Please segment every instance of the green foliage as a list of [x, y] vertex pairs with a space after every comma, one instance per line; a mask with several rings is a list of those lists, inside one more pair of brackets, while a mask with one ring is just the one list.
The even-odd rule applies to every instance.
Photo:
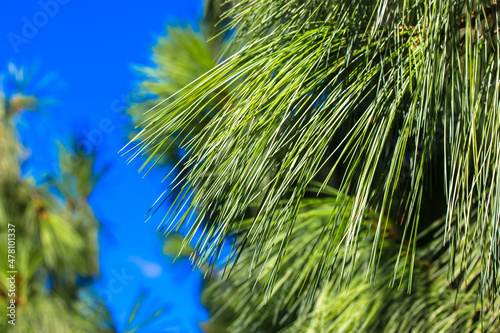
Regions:
[[[11, 64], [0, 90], [0, 255], [7, 262], [8, 254], [15, 255], [14, 269], [1, 269], [0, 274], [0, 304], [5, 310], [13, 297], [9, 293], [9, 271], [16, 271], [15, 295], [16, 315], [15, 326], [8, 324], [9, 317], [4, 315], [0, 325], [0, 332], [49, 332], [60, 333], [65, 332], [112, 333], [117, 331], [109, 310], [84, 281], [92, 281], [99, 276], [97, 233], [99, 229], [99, 224], [88, 201], [96, 184], [107, 170], [108, 165], [96, 172], [95, 165], [97, 153], [83, 155], [78, 152], [77, 138], [73, 138], [71, 144], [66, 147], [59, 143], [59, 167], [56, 173], [48, 175], [38, 183], [33, 179], [21, 177], [20, 167], [23, 162], [24, 150], [18, 139], [15, 123], [22, 112], [38, 110], [42, 104], [38, 98], [25, 94], [31, 75], [27, 75], [24, 69]], [[136, 303], [126, 326], [126, 332], [138, 332], [163, 313], [163, 309], [158, 310], [139, 322], [136, 317], [145, 295], [142, 295]], [[9, 225], [15, 225], [15, 253], [9, 253], [7, 230]]]
[[[97, 250], [97, 234], [98, 224], [87, 201], [81, 195], [57, 197], [50, 192], [50, 187], [57, 184], [61, 188], [65, 186], [53, 180], [51, 184], [35, 184], [34, 179], [23, 179], [20, 174], [21, 157], [23, 148], [17, 140], [14, 119], [20, 113], [28, 108], [33, 108], [37, 98], [23, 95], [19, 88], [25, 86], [17, 81], [16, 90], [2, 92], [0, 105], [4, 106], [1, 113], [0, 126], [0, 155], [2, 159], [0, 178], [0, 224], [2, 228], [0, 235], [0, 254], [7, 260], [7, 224], [15, 225], [15, 239], [16, 243], [15, 262], [16, 280], [16, 326], [9, 325], [5, 319], [0, 325], [2, 331], [23, 332], [111, 332], [102, 328], [101, 316], [96, 313], [85, 319], [79, 310], [81, 302], [78, 294], [82, 288], [77, 281], [78, 277], [95, 277], [98, 273]], [[4, 309], [11, 298], [8, 294], [9, 286], [7, 269], [0, 273], [0, 290], [1, 302]], [[72, 169], [62, 174], [64, 178], [73, 181], [81, 168], [92, 167], [84, 164], [73, 164]], [[11, 74], [18, 74], [14, 77], [22, 80], [22, 68], [12, 72], [15, 67], [11, 66]], [[76, 152], [66, 152], [76, 157]], [[90, 179], [81, 179], [83, 183]]]
[[[443, 220], [438, 220], [420, 235], [420, 240], [429, 233], [435, 234], [435, 240], [427, 247], [417, 252], [414, 268], [414, 282], [411, 295], [401, 291], [409, 285], [404, 273], [404, 263], [398, 262], [399, 236], [392, 226], [385, 231], [384, 252], [375, 276], [367, 276], [371, 247], [375, 235], [372, 229], [362, 236], [367, 242], [360, 242], [355, 259], [347, 257], [345, 251], [335, 251], [325, 235], [336, 236], [341, 229], [332, 220], [332, 216], [341, 216], [345, 221], [349, 216], [340, 211], [330, 198], [318, 199], [304, 199], [293, 230], [289, 237], [287, 254], [280, 266], [281, 273], [276, 271], [276, 261], [280, 259], [280, 248], [267, 244], [265, 253], [259, 253], [260, 249], [255, 246], [249, 246], [242, 251], [237, 262], [231, 262], [229, 279], [218, 279], [210, 283], [204, 293], [205, 304], [212, 310], [212, 319], [205, 327], [223, 327], [230, 322], [229, 331], [272, 332], [451, 332], [481, 330], [485, 332], [496, 332], [499, 316], [497, 307], [488, 300], [483, 300], [481, 314], [480, 291], [480, 251], [471, 254], [472, 261], [465, 286], [459, 287], [464, 274], [457, 270], [448, 276], [446, 272], [450, 255], [440, 238], [444, 233]], [[362, 221], [367, 226], [377, 223], [378, 216], [372, 211]], [[272, 238], [275, 243], [280, 243], [287, 234], [281, 233]], [[345, 200], [353, 202], [352, 198], [342, 198], [331, 189], [331, 193], [338, 201]], [[334, 264], [346, 260], [354, 261], [345, 263], [350, 269], [343, 270], [342, 265]], [[250, 227], [251, 220], [246, 220], [242, 229]], [[270, 280], [274, 281], [274, 288], [269, 287]], [[253, 258], [259, 258], [254, 266]], [[459, 242], [463, 247], [465, 238]], [[483, 323], [477, 320], [482, 315]]]
[[136, 315], [143, 305], [144, 300], [147, 295], [146, 293], [142, 293], [139, 297], [129, 317], [128, 322], [125, 329], [125, 333], [134, 333], [140, 331], [140, 329], [146, 326], [151, 322], [157, 317], [163, 313], [165, 309], [160, 309], [150, 315], [140, 323], [136, 323]]
[[166, 232], [186, 231], [186, 242], [195, 242], [194, 264], [214, 266], [229, 238], [234, 239], [232, 255], [226, 259], [227, 281], [215, 282], [207, 291], [209, 304], [234, 331], [371, 331], [499, 331], [500, 217], [499, 171], [500, 145], [500, 12], [496, 1], [406, 0], [401, 1], [245, 0], [230, 2], [222, 19], [229, 23], [223, 32], [232, 34], [217, 65], [187, 84], [169, 73], [168, 80], [179, 82], [183, 87], [148, 112], [130, 146], [131, 156], [147, 155], [144, 167], [153, 165], [175, 146], [188, 151], [179, 160], [180, 174], [172, 185], [175, 201], [159, 227]]
[[[134, 124], [139, 125], [149, 117], [143, 115], [167, 98], [213, 68], [216, 64], [214, 59], [219, 51], [216, 43], [206, 43], [208, 36], [204, 33], [197, 33], [190, 28], [169, 28], [167, 32], [168, 37], [159, 39], [158, 43], [154, 48], [154, 59], [155, 67], [137, 67], [138, 72], [145, 78], [141, 84], [139, 91], [133, 96], [133, 100], [140, 101], [131, 105], [128, 112], [132, 117]], [[190, 137], [190, 133], [183, 133], [178, 138], [172, 137], [161, 137], [169, 147], [166, 152], [170, 160], [178, 160], [177, 148], [182, 138]], [[207, 122], [201, 115], [192, 124], [191, 133], [198, 133]]]

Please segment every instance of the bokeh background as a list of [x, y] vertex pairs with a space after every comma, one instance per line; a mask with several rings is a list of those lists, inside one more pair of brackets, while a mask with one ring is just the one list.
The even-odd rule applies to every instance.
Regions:
[[[140, 332], [172, 331], [177, 332], [200, 332], [199, 324], [209, 317], [200, 301], [203, 279], [199, 271], [193, 270], [189, 261], [182, 259], [174, 262], [162, 253], [163, 239], [156, 231], [157, 221], [146, 222], [145, 214], [167, 185], [169, 181], [161, 182], [170, 165], [152, 171], [145, 179], [137, 171], [142, 161], [128, 161], [118, 152], [126, 143], [133, 125], [125, 112], [129, 98], [140, 79], [133, 66], [151, 65], [152, 48], [159, 37], [165, 35], [167, 25], [195, 26], [203, 11], [203, 0], [86, 1], [76, 0], [58, 1], [58, 8], [44, 8], [51, 1], [20, 0], [3, 3], [3, 9], [0, 13], [0, 73], [7, 73], [13, 65], [24, 68], [22, 73], [31, 83], [26, 86], [29, 94], [34, 94], [42, 101], [37, 112], [26, 112], [15, 119], [15, 125], [25, 150], [22, 166], [22, 176], [41, 183], [47, 174], [58, 173], [58, 144], [68, 145], [73, 139], [82, 151], [96, 155], [96, 169], [107, 169], [89, 197], [89, 203], [101, 225], [99, 229], [99, 278], [92, 281], [93, 293], [99, 297], [109, 309], [118, 332], [125, 331], [128, 320], [140, 296], [145, 296], [136, 318], [147, 318], [161, 307], [164, 311]], [[120, 288], [114, 286], [118, 274], [122, 277]], [[28, 26], [36, 19], [39, 26]], [[51, 15], [40, 16], [41, 11]]]

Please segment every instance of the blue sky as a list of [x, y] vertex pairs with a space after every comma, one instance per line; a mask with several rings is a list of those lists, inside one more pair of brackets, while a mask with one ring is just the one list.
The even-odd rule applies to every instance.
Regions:
[[194, 24], [202, 15], [202, 0], [85, 1], [81, 0], [17, 0], [4, 3], [4, 10], [0, 11], [0, 72], [5, 72], [9, 62], [37, 69], [38, 79], [50, 78], [50, 84], [38, 90], [38, 94], [56, 99], [57, 103], [43, 106], [42, 112], [26, 114], [19, 128], [22, 141], [30, 149], [30, 157], [24, 167], [24, 174], [37, 176], [51, 171], [57, 158], [56, 140], [66, 142], [72, 132], [83, 137], [87, 148], [100, 151], [99, 165], [110, 164], [111, 169], [94, 191], [90, 201], [99, 220], [103, 222], [105, 231], [100, 236], [101, 280], [96, 283], [95, 290], [109, 306], [119, 328], [123, 328], [141, 290], [148, 292], [145, 309], [153, 311], [160, 307], [167, 307], [167, 312], [163, 321], [151, 327], [149, 331], [199, 332], [198, 323], [208, 318], [206, 311], [200, 304], [200, 292], [203, 283], [200, 273], [192, 270], [189, 262], [182, 261], [174, 264], [161, 254], [161, 239], [155, 232], [157, 220], [145, 223], [144, 214], [167, 185], [159, 183], [167, 170], [156, 170], [145, 179], [137, 173], [140, 161], [129, 164], [117, 152], [126, 142], [128, 119], [120, 113], [124, 106], [124, 98], [136, 85], [138, 78], [131, 65], [151, 64], [151, 47], [165, 31], [166, 24]]

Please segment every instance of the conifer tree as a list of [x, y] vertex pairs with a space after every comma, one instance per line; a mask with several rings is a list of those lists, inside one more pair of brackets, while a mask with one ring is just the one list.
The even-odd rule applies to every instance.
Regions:
[[[145, 154], [144, 169], [148, 170], [170, 152], [183, 149], [177, 158], [178, 175], [170, 187], [173, 203], [158, 229], [166, 235], [176, 230], [185, 234], [184, 248], [193, 243], [193, 264], [219, 276], [205, 289], [206, 301], [214, 317], [206, 331], [287, 332], [500, 332], [499, 286], [500, 250], [500, 40], [500, 11], [496, 0], [335, 1], [325, 0], [238, 0], [226, 2], [214, 40], [221, 50], [211, 66], [192, 67], [201, 52], [187, 43], [193, 32], [169, 34], [154, 51], [157, 67], [148, 69], [143, 91], [154, 96], [138, 120], [139, 130], [127, 148], [132, 158]], [[220, 1], [208, 1], [206, 22], [214, 22], [214, 6]], [[166, 199], [160, 198], [152, 212]], [[228, 246], [231, 254], [222, 256]], [[175, 58], [175, 63], [160, 60]]]
[[[106, 168], [96, 171], [94, 166], [97, 155], [95, 150], [90, 154], [83, 154], [78, 148], [77, 138], [68, 146], [61, 146], [57, 173], [48, 175], [38, 180], [21, 175], [21, 167], [26, 155], [15, 126], [16, 120], [23, 112], [39, 110], [42, 101], [26, 92], [26, 87], [30, 85], [26, 71], [11, 64], [1, 86], [0, 95], [0, 252], [3, 261], [0, 276], [0, 303], [4, 314], [0, 323], [0, 332], [36, 333], [40, 332], [63, 333], [69, 332], [108, 333], [118, 332], [107, 306], [92, 290], [92, 284], [99, 276], [97, 232], [100, 226], [89, 204], [89, 197]], [[149, 316], [140, 322], [135, 317], [142, 304], [143, 295], [134, 306], [126, 326], [126, 332], [137, 332], [164, 311], [148, 310]], [[10, 233], [16, 238], [8, 238]], [[15, 244], [8, 242], [13, 239]]]
[[[6, 309], [11, 303], [11, 299], [15, 299], [15, 325], [7, 322], [5, 314], [0, 325], [1, 332], [111, 332], [111, 317], [105, 308], [94, 311], [81, 298], [81, 293], [90, 288], [89, 282], [98, 276], [98, 254], [97, 233], [99, 225], [87, 200], [91, 189], [81, 187], [89, 184], [94, 173], [92, 156], [84, 156], [71, 149], [61, 149], [60, 174], [44, 181], [22, 177], [20, 170], [25, 154], [16, 129], [15, 120], [22, 112], [39, 110], [40, 101], [34, 96], [26, 94], [27, 74], [23, 68], [10, 65], [8, 74], [4, 79], [3, 89], [0, 93], [0, 222], [1, 227], [0, 252], [6, 263], [8, 256], [8, 230], [14, 229], [15, 245], [12, 255], [14, 269], [2, 269], [0, 289], [2, 308]], [[10, 275], [7, 271], [15, 271], [15, 291], [11, 293]]]

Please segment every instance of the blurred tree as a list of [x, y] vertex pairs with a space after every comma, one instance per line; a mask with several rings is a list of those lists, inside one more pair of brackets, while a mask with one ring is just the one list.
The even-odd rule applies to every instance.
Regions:
[[[160, 38], [153, 52], [154, 67], [137, 67], [138, 72], [144, 79], [140, 85], [139, 91], [135, 93], [132, 99], [136, 103], [132, 103], [128, 111], [135, 125], [139, 125], [148, 117], [144, 115], [149, 110], [211, 69], [216, 65], [215, 60], [220, 47], [210, 47], [206, 40], [209, 36], [204, 30], [196, 33], [191, 27], [185, 28], [168, 28], [167, 37]], [[193, 133], [199, 132], [210, 118], [210, 114], [200, 114], [187, 133], [177, 137], [164, 137], [165, 142], [170, 147], [165, 153], [168, 161], [176, 161], [180, 159], [178, 147], [182, 139], [187, 139]], [[212, 96], [207, 96], [204, 101], [216, 104], [210, 101]]]
[[[142, 66], [135, 67], [138, 74], [143, 80], [139, 85], [138, 90], [131, 95], [127, 112], [132, 118], [133, 125], [138, 129], [149, 117], [149, 111], [160, 104], [167, 103], [175, 98], [176, 93], [215, 67], [219, 58], [227, 46], [226, 40], [227, 34], [223, 28], [223, 10], [230, 8], [230, 4], [222, 0], [205, 1], [205, 20], [200, 23], [196, 30], [189, 26], [185, 27], [167, 27], [166, 36], [160, 38], [154, 47], [152, 58], [154, 65], [150, 67]], [[213, 113], [209, 111], [222, 103], [226, 95], [225, 89], [221, 89], [218, 93], [208, 94], [200, 102], [204, 104], [205, 113], [197, 115], [184, 131], [175, 136], [162, 136], [161, 139], [168, 148], [161, 156], [160, 161], [178, 162], [183, 155], [180, 142], [188, 140], [195, 134], [200, 132], [211, 118]], [[139, 130], [131, 130], [132, 138], [138, 134]], [[222, 23], [218, 23], [221, 19]]]
[[[20, 169], [23, 159], [23, 148], [17, 137], [15, 120], [23, 111], [36, 111], [40, 104], [36, 97], [24, 93], [27, 83], [22, 69], [10, 64], [8, 76], [4, 78], [3, 87], [9, 86], [13, 89], [0, 89], [0, 254], [4, 261], [0, 275], [0, 300], [2, 308], [8, 313], [11, 298], [15, 300], [15, 326], [8, 323], [9, 317], [4, 315], [0, 324], [0, 332], [49, 332], [53, 333], [72, 332], [117, 332], [116, 327], [106, 306], [91, 290], [91, 283], [99, 275], [97, 235], [99, 224], [88, 201], [94, 187], [108, 167], [96, 172], [94, 166], [96, 154], [82, 155], [77, 148], [77, 141], [68, 147], [60, 146], [59, 171], [57, 175], [50, 175], [39, 185], [34, 179], [21, 177]], [[141, 296], [130, 316], [125, 332], [136, 332], [162, 313], [160, 309], [138, 324], [135, 316], [145, 296]], [[8, 224], [15, 226], [15, 252], [14, 269], [7, 269], [8, 249]], [[15, 271], [15, 298], [10, 296], [9, 271]]]
[[[21, 177], [20, 168], [23, 148], [18, 140], [14, 120], [22, 111], [38, 109], [38, 101], [36, 97], [23, 94], [26, 83], [23, 75], [18, 74], [24, 70], [11, 65], [9, 76], [4, 79], [16, 81], [13, 91], [5, 90], [0, 91], [0, 222], [1, 228], [0, 245], [2, 257], [7, 258], [7, 224], [15, 225], [15, 235], [16, 249], [15, 253], [16, 287], [15, 296], [16, 304], [16, 325], [12, 326], [2, 319], [1, 331], [19, 332], [114, 332], [110, 329], [103, 328], [110, 317], [108, 312], [86, 312], [88, 317], [83, 316], [81, 309], [85, 306], [79, 294], [90, 286], [82, 282], [98, 276], [98, 264], [97, 239], [98, 223], [86, 199], [91, 189], [81, 190], [77, 184], [92, 184], [93, 166], [91, 161], [73, 151], [61, 150], [61, 158], [71, 158], [72, 164], [62, 161], [60, 180], [55, 178], [44, 184], [37, 185], [33, 179]], [[4, 310], [10, 301], [7, 269], [3, 269], [1, 273], [0, 293]], [[57, 187], [62, 195], [56, 196], [51, 189], [53, 185]]]
[[[179, 230], [186, 234], [180, 254], [193, 242], [192, 261], [209, 272], [215, 268], [217, 275], [205, 290], [205, 300], [214, 317], [205, 327], [207, 332], [379, 332], [500, 332], [500, 217], [500, 11], [496, 1], [342, 1], [302, 0], [280, 1], [259, 0], [255, 1], [227, 1], [224, 14], [217, 10], [218, 1], [208, 2], [206, 23], [221, 19], [228, 24], [214, 33], [226, 32], [225, 45], [218, 56], [172, 41], [195, 37], [191, 31], [178, 30], [159, 41], [168, 47], [154, 49], [154, 59], [178, 57], [148, 70], [143, 89], [152, 97], [147, 108], [137, 105], [139, 131], [131, 142], [131, 158], [146, 154], [145, 167], [153, 167], [167, 153], [177, 160], [180, 172], [171, 189], [182, 188], [159, 227], [167, 233]], [[220, 258], [229, 237], [232, 253]], [[191, 62], [199, 56], [204, 59], [199, 68]], [[226, 264], [222, 271], [216, 267], [217, 258]], [[171, 155], [181, 147], [184, 154]]]

